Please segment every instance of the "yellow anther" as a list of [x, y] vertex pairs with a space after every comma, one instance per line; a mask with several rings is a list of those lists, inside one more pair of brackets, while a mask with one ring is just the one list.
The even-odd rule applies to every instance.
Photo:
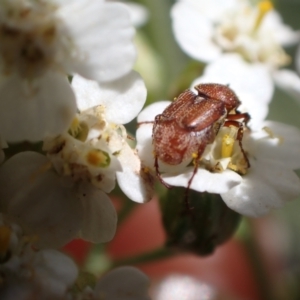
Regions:
[[231, 135], [227, 134], [225, 134], [222, 139], [221, 155], [223, 159], [224, 158], [231, 157], [233, 150], [233, 148], [235, 140]]
[[151, 170], [147, 167], [143, 167], [142, 170], [144, 173], [149, 173], [150, 171]]
[[285, 139], [281, 136], [276, 136], [273, 132], [269, 127], [265, 126], [264, 128], [263, 126], [263, 130], [268, 134], [271, 139], [277, 139], [279, 144], [282, 144], [284, 140]]
[[1, 226], [0, 227], [0, 259], [2, 258], [6, 255], [9, 248], [11, 233], [11, 229], [7, 226], [3, 225]]
[[96, 167], [105, 167], [109, 166], [110, 162], [110, 159], [109, 154], [103, 151], [94, 149], [94, 150], [89, 151], [86, 156], [88, 163]]
[[72, 136], [76, 135], [77, 133], [80, 129], [80, 123], [78, 118], [76, 116], [75, 119], [74, 117], [70, 126], [69, 131]]
[[254, 27], [254, 32], [258, 29], [261, 24], [262, 21], [265, 16], [269, 11], [273, 9], [273, 5], [271, 1], [267, 0], [263, 0], [258, 3], [258, 14]]
[[198, 155], [195, 151], [193, 154], [192, 152], [192, 157], [193, 159], [197, 159], [198, 157]]

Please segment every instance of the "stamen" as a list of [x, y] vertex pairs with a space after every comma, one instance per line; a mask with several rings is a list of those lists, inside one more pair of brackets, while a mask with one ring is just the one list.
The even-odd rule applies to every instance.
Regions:
[[76, 116], [72, 121], [72, 122], [68, 131], [70, 135], [74, 137], [74, 138], [83, 142], [85, 141], [87, 137], [89, 132], [89, 128], [87, 124], [84, 122], [80, 122], [78, 118]]
[[103, 151], [94, 149], [94, 150], [89, 151], [86, 156], [87, 161], [92, 165], [98, 167], [105, 167], [109, 166], [110, 163], [110, 159], [109, 154]]
[[271, 1], [267, 0], [262, 0], [264, 1], [260, 1], [258, 5], [258, 9], [259, 9], [257, 18], [254, 25], [253, 31], [255, 32], [259, 27], [260, 26], [263, 19], [268, 12], [273, 9], [273, 5]]
[[235, 137], [236, 130], [234, 130], [230, 127], [231, 130], [230, 130], [229, 134], [225, 134], [222, 139], [221, 155], [223, 159], [224, 158], [231, 157], [233, 152], [233, 148], [235, 140], [236, 140]]

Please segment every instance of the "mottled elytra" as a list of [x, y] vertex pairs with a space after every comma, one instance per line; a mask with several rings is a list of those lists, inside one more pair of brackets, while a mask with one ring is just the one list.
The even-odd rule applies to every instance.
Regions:
[[153, 141], [155, 160], [155, 168], [158, 179], [166, 186], [169, 187], [163, 180], [160, 174], [158, 160], [171, 165], [178, 165], [183, 161], [189, 159], [194, 158], [194, 172], [188, 183], [187, 190], [188, 190], [198, 168], [199, 161], [207, 145], [213, 142], [222, 126], [234, 126], [238, 128], [237, 138], [242, 152], [249, 167], [249, 162], [245, 153], [242, 147], [241, 141], [243, 136], [243, 131], [250, 117], [247, 113], [240, 113], [237, 109], [241, 103], [234, 92], [228, 86], [219, 84], [200, 84], [195, 87], [197, 94], [189, 90], [185, 91], [160, 114], [155, 117], [153, 128]]

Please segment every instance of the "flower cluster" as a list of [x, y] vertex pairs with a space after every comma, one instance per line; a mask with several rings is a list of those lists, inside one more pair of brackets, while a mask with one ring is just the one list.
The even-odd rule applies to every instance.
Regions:
[[[18, 149], [18, 145], [37, 142], [43, 145], [36, 151], [22, 151], [12, 156], [8, 154], [7, 159], [0, 167], [1, 187], [0, 191], [1, 233], [1, 272], [1, 293], [7, 297], [11, 294], [30, 295], [37, 294], [41, 298], [65, 299], [68, 288], [74, 285], [78, 272], [73, 262], [53, 249], [64, 245], [77, 236], [94, 243], [108, 242], [113, 238], [117, 225], [117, 214], [114, 206], [107, 194], [115, 188], [116, 182], [127, 197], [136, 202], [143, 203], [152, 199], [152, 178], [144, 171], [137, 153], [130, 145], [130, 138], [124, 125], [135, 118], [145, 103], [147, 92], [142, 78], [132, 69], [136, 58], [136, 51], [133, 41], [135, 31], [132, 22], [142, 23], [146, 17], [144, 10], [139, 7], [131, 9], [125, 4], [100, 0], [69, 1], [43, 0], [5, 0], [0, 3], [0, 88], [1, 92], [0, 101], [0, 163], [5, 160], [3, 148]], [[132, 297], [146, 297], [147, 278], [134, 268], [116, 270], [98, 283], [95, 288], [73, 296], [77, 299], [98, 299], [105, 295], [111, 299], [115, 298], [113, 288], [120, 278], [129, 276], [118, 289], [132, 293]], [[16, 222], [21, 229], [17, 229], [6, 220]], [[145, 17], [140, 18], [135, 9], [139, 9]], [[20, 281], [22, 287], [16, 289]]]

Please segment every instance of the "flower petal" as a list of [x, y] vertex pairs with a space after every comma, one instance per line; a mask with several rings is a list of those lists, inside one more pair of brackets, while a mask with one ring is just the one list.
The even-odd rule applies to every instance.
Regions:
[[166, 101], [160, 101], [152, 104], [148, 106], [138, 115], [137, 122], [140, 123], [145, 122], [149, 122], [154, 121], [156, 115], [160, 114], [164, 111], [166, 107], [170, 105], [173, 102], [169, 101], [165, 100]]
[[[266, 131], [262, 131], [263, 136], [262, 134], [261, 138], [255, 138], [257, 132], [252, 132], [253, 140], [251, 141], [252, 145], [249, 145], [249, 150], [254, 152], [255, 157], [260, 161], [272, 161], [274, 164], [279, 165], [285, 168], [290, 168], [291, 170], [295, 170], [300, 168], [300, 131], [298, 128], [285, 124], [277, 122], [270, 121], [266, 121], [262, 124], [268, 128], [273, 136], [270, 136]], [[254, 151], [250, 149], [255, 147]]]
[[174, 34], [177, 41], [183, 50], [189, 55], [195, 59], [202, 61], [209, 62], [214, 60], [221, 56], [221, 50], [212, 40], [213, 30], [214, 30], [212, 22], [208, 18], [208, 17], [195, 9], [194, 5], [190, 5], [190, 2], [186, 2], [178, 1], [173, 7], [171, 13], [173, 29]]
[[272, 209], [281, 207], [286, 201], [295, 199], [296, 197], [300, 195], [300, 180], [294, 172], [285, 168], [275, 166], [270, 163], [251, 161], [251, 167], [246, 175], [244, 176], [241, 184], [235, 187], [228, 192], [221, 195], [226, 204], [232, 209], [241, 214], [252, 217], [256, 217], [261, 216], [267, 213]]
[[104, 299], [125, 300], [150, 300], [150, 298], [147, 294], [149, 283], [148, 277], [137, 269], [132, 267], [121, 267], [111, 271], [104, 276], [96, 285], [95, 290], [96, 297], [99, 296]]
[[102, 243], [110, 241], [114, 237], [116, 229], [117, 223], [117, 215], [114, 207], [110, 199], [106, 194], [89, 184], [85, 184], [80, 187], [80, 191], [78, 192], [78, 196], [81, 201], [83, 205], [83, 224], [81, 228], [80, 235], [83, 239], [87, 240], [94, 243]]
[[76, 108], [75, 97], [69, 84], [66, 78], [58, 73], [48, 72], [31, 83], [25, 82], [17, 76], [13, 76], [2, 80], [0, 84], [0, 130], [2, 137], [8, 141], [21, 141], [25, 140], [36, 141], [42, 140], [48, 134], [55, 135], [61, 133], [67, 129], [76, 112]]
[[128, 145], [124, 145], [123, 150], [119, 153], [118, 158], [122, 166], [122, 171], [116, 173], [118, 183], [121, 189], [125, 194], [129, 198], [134, 201], [139, 203], [143, 203], [147, 202], [151, 200], [153, 196], [153, 184], [151, 175], [143, 171], [140, 160], [137, 155]]
[[129, 122], [136, 117], [142, 108], [146, 100], [147, 92], [144, 82], [138, 73], [133, 71], [127, 75], [118, 80], [108, 83], [101, 83], [98, 85], [96, 81], [87, 80], [77, 75], [73, 78], [72, 83], [77, 99], [78, 108], [82, 111], [98, 105], [104, 105], [106, 108], [106, 118], [108, 122], [119, 124], [124, 124]]
[[136, 51], [132, 41], [135, 31], [131, 23], [129, 15], [126, 6], [120, 3], [105, 2], [96, 0], [82, 0], [63, 6], [58, 13], [59, 17], [64, 21], [72, 38], [74, 44], [79, 53], [75, 53], [72, 61], [64, 61], [66, 68], [73, 73], [77, 73], [84, 77], [101, 82], [105, 82], [117, 79], [126, 74], [132, 69], [136, 56]]
[[292, 71], [287, 69], [282, 69], [284, 70], [280, 70], [273, 72], [273, 77], [275, 82], [277, 86], [287, 93], [291, 95], [293, 97], [298, 101], [300, 100], [300, 78], [298, 74]]
[[32, 263], [34, 268], [35, 275], [44, 287], [49, 290], [54, 294], [62, 297], [75, 281], [78, 275], [78, 270], [74, 262], [68, 257], [57, 251], [49, 249], [41, 250], [42, 251], [37, 252]]
[[[240, 184], [242, 180], [241, 176], [234, 172], [229, 170], [226, 170], [221, 173], [212, 173], [204, 169], [198, 168], [197, 172], [194, 177], [190, 188], [194, 190], [199, 192], [220, 193], [225, 193], [234, 187]], [[188, 182], [192, 176], [194, 169], [189, 167], [186, 172], [182, 174], [176, 176], [164, 175], [162, 176], [164, 181], [169, 184], [173, 186], [181, 186], [186, 187], [188, 186]]]
[[76, 236], [81, 225], [82, 213], [82, 208], [81, 203], [77, 200], [71, 184], [67, 181], [64, 181], [53, 172], [47, 169], [49, 163], [47, 158], [40, 154], [33, 152], [23, 152], [14, 156], [1, 166], [0, 171], [0, 179], [1, 183], [0, 196], [1, 201], [0, 204], [1, 210], [13, 218], [25, 228], [29, 234], [33, 234], [38, 236], [38, 245], [45, 247], [55, 247], [62, 246]]

